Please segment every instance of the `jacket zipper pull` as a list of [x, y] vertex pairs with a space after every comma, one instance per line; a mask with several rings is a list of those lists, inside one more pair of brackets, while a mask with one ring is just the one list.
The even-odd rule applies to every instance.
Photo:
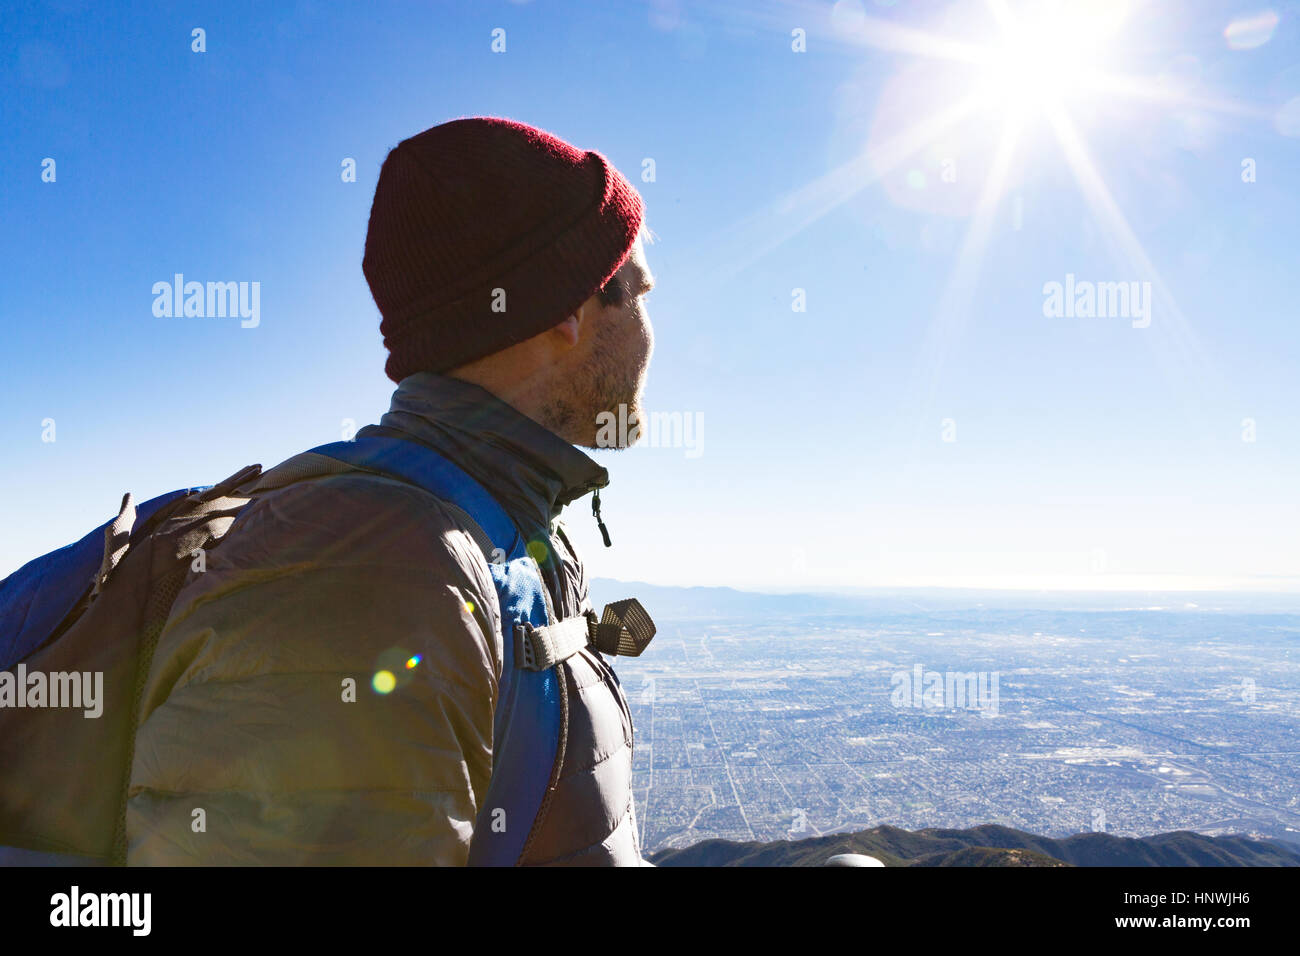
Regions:
[[594, 490], [592, 501], [592, 513], [595, 518], [602, 536], [605, 547], [611, 547], [611, 540], [607, 529], [601, 517], [599, 490]]

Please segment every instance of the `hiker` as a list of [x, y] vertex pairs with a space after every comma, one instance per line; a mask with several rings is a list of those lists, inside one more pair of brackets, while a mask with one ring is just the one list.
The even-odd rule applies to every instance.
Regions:
[[[20, 755], [0, 751], [8, 782], [0, 783], [0, 845], [80, 852], [131, 865], [642, 865], [631, 786], [632, 724], [624, 693], [604, 654], [641, 652], [654, 626], [637, 602], [614, 602], [598, 617], [590, 603], [584, 569], [559, 518], [562, 507], [589, 495], [606, 544], [598, 497], [608, 472], [575, 446], [595, 447], [600, 413], [638, 410], [654, 340], [642, 300], [652, 281], [644, 256], [642, 198], [604, 158], [527, 125], [496, 118], [467, 118], [433, 127], [398, 144], [382, 165], [370, 215], [362, 267], [381, 315], [388, 376], [397, 384], [388, 413], [349, 441], [314, 449], [265, 472], [254, 466], [202, 494], [169, 499], [147, 522], [130, 499], [104, 533], [103, 562], [70, 630], [24, 664], [29, 670], [85, 629], [96, 604], [117, 600], [144, 561], [140, 536], [204, 532], [206, 547], [177, 536], [186, 567], [153, 639], [145, 615], [135, 686], [139, 699], [125, 725], [123, 793], [113, 848], [66, 831], [73, 806], [42, 810], [62, 793], [19, 794]], [[131, 710], [108, 688], [106, 709]], [[64, 763], [63, 777], [86, 771]]]

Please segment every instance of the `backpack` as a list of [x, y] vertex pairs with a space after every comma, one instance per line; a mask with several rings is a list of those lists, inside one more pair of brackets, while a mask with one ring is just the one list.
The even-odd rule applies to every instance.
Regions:
[[[655, 625], [635, 598], [610, 603], [599, 620], [592, 611], [560, 621], [524, 538], [504, 510], [480, 484], [432, 448], [407, 437], [363, 433], [353, 440], [318, 446], [263, 473], [260, 465], [247, 466], [216, 485], [171, 491], [137, 506], [128, 492], [116, 516], [75, 543], [35, 559], [0, 582], [0, 768], [10, 764], [10, 755], [36, 747], [60, 756], [36, 763], [20, 791], [0, 787], [0, 861], [45, 864], [125, 864], [126, 856], [125, 810], [141, 696], [159, 636], [194, 563], [220, 542], [255, 496], [296, 482], [349, 471], [365, 471], [406, 482], [437, 497], [484, 553], [500, 603], [504, 657], [493, 731], [493, 770], [472, 837], [469, 865], [514, 865], [522, 856], [533, 827], [500, 826], [503, 819], [537, 821], [563, 760], [564, 720], [555, 666], [587, 646], [605, 654], [639, 655], [654, 635]], [[103, 674], [102, 688], [95, 694], [102, 715], [86, 721], [78, 675]], [[57, 681], [72, 706], [28, 705], [33, 680], [52, 696]], [[103, 708], [104, 701], [131, 703]], [[56, 791], [59, 801], [43, 799]]]

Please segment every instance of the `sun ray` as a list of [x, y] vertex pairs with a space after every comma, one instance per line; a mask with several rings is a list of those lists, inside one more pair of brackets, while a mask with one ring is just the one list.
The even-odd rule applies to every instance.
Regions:
[[1068, 164], [1083, 194], [1094, 214], [1122, 255], [1144, 280], [1148, 276], [1155, 294], [1154, 299], [1163, 305], [1160, 326], [1166, 335], [1160, 341], [1168, 341], [1178, 353], [1177, 357], [1189, 370], [1195, 381], [1219, 383], [1218, 373], [1198, 342], [1187, 319], [1105, 184], [1075, 127], [1065, 110], [1057, 106], [1045, 112]]
[[[881, 51], [954, 62], [985, 63], [988, 55], [979, 45], [905, 26], [862, 13], [849, 26], [829, 30], [817, 40], [834, 46], [870, 47]], [[745, 9], [737, 9], [737, 5], [720, 0], [714, 3], [701, 1], [692, 5], [691, 13], [698, 18], [706, 16], [718, 23], [734, 28], [743, 23], [747, 28], [786, 31], [794, 24], [824, 24], [834, 17], [826, 0], [807, 0], [772, 6], [753, 5]]]
[[722, 234], [709, 240], [714, 255], [718, 255], [719, 242], [723, 251], [734, 245], [735, 252], [721, 254], [720, 277], [732, 277], [889, 173], [952, 126], [973, 112], [978, 100], [972, 95], [913, 125], [879, 146], [865, 150], [856, 157], [777, 200], [764, 209], [735, 223]]
[[840, 36], [839, 40], [866, 46], [886, 52], [906, 54], [927, 58], [936, 58], [960, 63], [983, 64], [988, 61], [988, 51], [976, 45], [910, 28], [872, 17], [866, 17], [858, 31]]
[[993, 161], [927, 333], [923, 353], [927, 367], [924, 373], [916, 377], [917, 384], [925, 390], [923, 396], [911, 405], [920, 411], [922, 419], [919, 429], [925, 428], [933, 409], [944, 364], [969, 318], [973, 296], [977, 285], [998, 208], [1003, 195], [1024, 120], [1023, 114], [1011, 113], [1006, 117]]
[[1189, 108], [1267, 121], [1272, 121], [1273, 111], [1249, 105], [1238, 101], [1222, 98], [1194, 97], [1168, 87], [1148, 78], [1104, 73], [1093, 77], [1088, 85], [1091, 91], [1119, 95], [1129, 99]]

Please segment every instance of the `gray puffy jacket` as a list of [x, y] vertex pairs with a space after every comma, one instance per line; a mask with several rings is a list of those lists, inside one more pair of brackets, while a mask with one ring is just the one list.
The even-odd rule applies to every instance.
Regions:
[[[498, 601], [483, 554], [454, 516], [421, 489], [354, 471], [303, 481], [257, 496], [207, 558], [206, 572], [189, 576], [161, 635], [145, 687], [128, 794], [128, 864], [139, 865], [236, 864], [460, 865], [466, 862], [473, 825], [492, 772], [492, 726], [502, 659]], [[433, 446], [488, 489], [532, 542], [559, 619], [591, 609], [583, 568], [557, 521], [562, 506], [608, 483], [606, 471], [577, 449], [477, 386], [425, 372], [403, 379], [381, 424]], [[626, 702], [613, 670], [589, 648], [558, 665], [567, 687], [565, 746], [556, 785], [519, 861], [528, 865], [635, 865], [641, 862], [631, 787], [632, 725]], [[366, 691], [377, 662], [398, 651], [422, 660], [402, 694], [378, 695]], [[340, 681], [350, 676], [363, 688], [353, 703], [340, 702]]]

